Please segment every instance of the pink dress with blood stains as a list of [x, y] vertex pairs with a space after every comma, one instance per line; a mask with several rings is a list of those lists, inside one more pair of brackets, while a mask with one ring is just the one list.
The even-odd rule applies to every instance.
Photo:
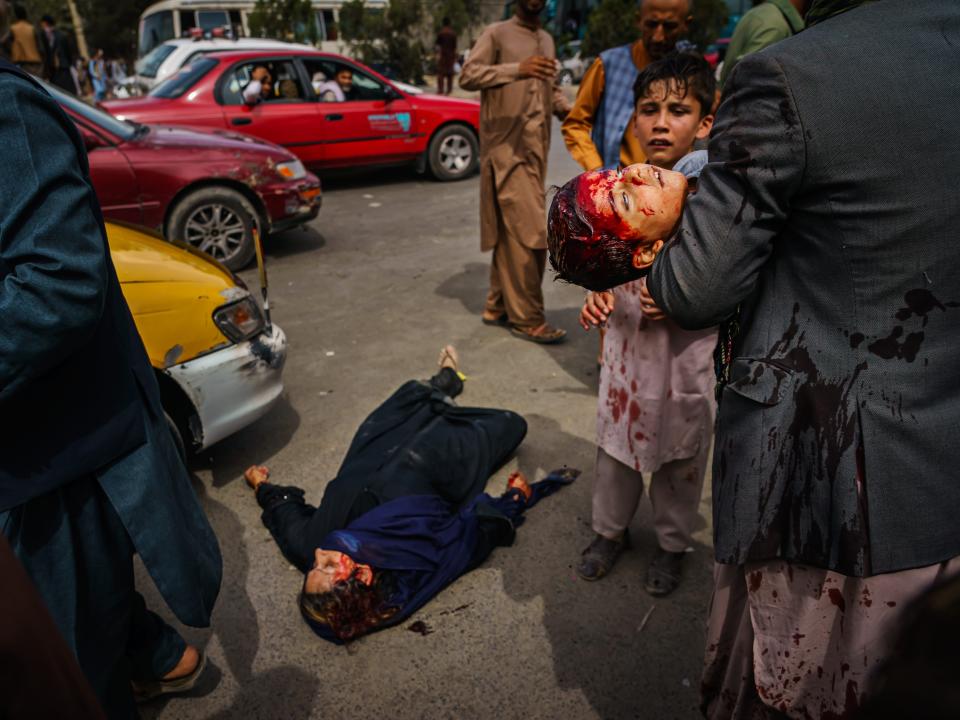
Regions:
[[669, 319], [651, 321], [642, 314], [640, 303], [641, 279], [614, 288], [615, 307], [607, 322], [599, 390], [597, 443], [609, 456], [640, 472], [654, 472], [667, 462], [694, 457], [703, 443], [710, 443], [715, 415], [713, 351], [716, 343], [716, 329], [685, 331]]

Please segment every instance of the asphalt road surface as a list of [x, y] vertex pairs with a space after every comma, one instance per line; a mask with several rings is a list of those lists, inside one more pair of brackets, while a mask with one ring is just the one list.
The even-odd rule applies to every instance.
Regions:
[[[634, 544], [606, 579], [592, 584], [578, 579], [573, 568], [592, 534], [589, 526], [597, 383], [597, 338], [575, 324], [584, 292], [548, 278], [545, 283], [548, 320], [569, 330], [569, 342], [553, 347], [531, 344], [480, 322], [490, 256], [479, 251], [478, 177], [444, 185], [404, 169], [393, 169], [326, 179], [323, 210], [311, 227], [270, 238], [267, 250], [273, 317], [290, 338], [283, 399], [265, 418], [193, 459], [194, 484], [219, 538], [224, 558], [224, 579], [211, 630], [183, 629], [186, 639], [206, 649], [210, 662], [199, 686], [190, 694], [141, 706], [146, 718], [694, 718], [697, 712], [704, 623], [711, 579], [708, 479], [694, 551], [687, 559], [683, 584], [671, 597], [654, 601], [641, 587], [654, 542], [646, 498], [631, 527]], [[318, 502], [326, 482], [334, 476], [354, 432], [366, 415], [405, 380], [431, 376], [442, 344], [456, 344], [469, 379], [460, 404], [509, 408], [527, 417], [530, 432], [515, 457], [489, 481], [488, 491], [502, 493], [509, 472], [520, 467], [532, 480], [563, 464], [583, 469], [581, 479], [531, 510], [512, 548], [498, 548], [480, 568], [459, 579], [405, 623], [340, 648], [314, 636], [300, 619], [295, 600], [303, 577], [284, 560], [261, 523], [258, 507], [241, 474], [252, 463], [268, 464], [276, 481], [306, 488], [308, 501]], [[563, 147], [556, 124], [548, 181], [559, 185], [578, 171]], [[140, 583], [151, 605], [169, 616], [141, 567]], [[422, 620], [428, 635], [407, 629]], [[255, 287], [256, 272], [246, 271], [243, 276]]]

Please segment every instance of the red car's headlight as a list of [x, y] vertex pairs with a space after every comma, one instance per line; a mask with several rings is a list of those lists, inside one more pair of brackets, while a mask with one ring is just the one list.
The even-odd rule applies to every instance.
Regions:
[[293, 161], [279, 163], [275, 166], [276, 170], [280, 177], [286, 180], [298, 180], [303, 179], [306, 175], [306, 170], [301, 161], [295, 160]]

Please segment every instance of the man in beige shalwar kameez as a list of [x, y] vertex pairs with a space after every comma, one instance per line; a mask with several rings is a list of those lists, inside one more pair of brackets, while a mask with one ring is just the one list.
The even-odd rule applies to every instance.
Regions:
[[459, 78], [463, 90], [482, 90], [480, 133], [481, 157], [481, 248], [493, 251], [489, 290], [483, 315], [485, 323], [507, 325], [519, 336], [540, 343], [559, 342], [566, 334], [546, 323], [541, 285], [546, 261], [545, 180], [552, 112], [562, 119], [571, 106], [554, 80], [556, 71], [555, 48], [551, 36], [539, 27], [539, 16], [545, 0], [518, 0], [515, 17], [489, 26], [478, 39]]

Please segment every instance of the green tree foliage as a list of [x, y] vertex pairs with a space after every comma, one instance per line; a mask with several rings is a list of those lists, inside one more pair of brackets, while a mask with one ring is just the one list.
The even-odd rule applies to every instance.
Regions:
[[[632, 42], [640, 36], [637, 26], [637, 0], [601, 0], [600, 4], [589, 15], [586, 33], [582, 45], [584, 55], [595, 55], [608, 48]], [[694, 11], [688, 39], [702, 50], [716, 39], [726, 23], [728, 11], [724, 0], [694, 0]]]
[[581, 48], [583, 56], [594, 56], [606, 49], [632, 42], [638, 38], [636, 22], [637, 0], [601, 0], [599, 5], [588, 16], [587, 27]]
[[424, 18], [422, 0], [390, 0], [384, 11], [367, 8], [362, 0], [349, 0], [340, 8], [340, 29], [342, 37], [351, 44], [353, 52], [365, 62], [393, 73], [399, 80], [416, 83], [423, 83], [424, 47], [416, 38], [418, 29]]
[[725, 0], [695, 0], [693, 19], [690, 28], [689, 38], [701, 51], [716, 40], [727, 22], [729, 12]]
[[82, 18], [87, 41], [91, 54], [98, 48], [102, 48], [107, 57], [135, 57], [139, 16], [153, 0], [77, 0], [77, 8]]
[[433, 18], [433, 27], [435, 31], [441, 29], [443, 17], [448, 17], [451, 21], [451, 25], [458, 34], [464, 32], [471, 24], [474, 18], [479, 18], [481, 11], [481, 0], [432, 0], [431, 7]]
[[[77, 0], [77, 8], [83, 20], [84, 29], [91, 52], [98, 48], [102, 48], [108, 58], [118, 57], [132, 60], [136, 55], [136, 45], [139, 16], [154, 0]], [[72, 20], [66, 4], [63, 0], [28, 0], [22, 3], [27, 10], [29, 19], [38, 26], [41, 16], [49, 14], [56, 20], [58, 27], [68, 33], [74, 33]]]
[[251, 35], [255, 37], [264, 37], [289, 41], [315, 43], [318, 39], [318, 35], [315, 17], [310, 0], [256, 0], [254, 9], [249, 16], [248, 22]]

